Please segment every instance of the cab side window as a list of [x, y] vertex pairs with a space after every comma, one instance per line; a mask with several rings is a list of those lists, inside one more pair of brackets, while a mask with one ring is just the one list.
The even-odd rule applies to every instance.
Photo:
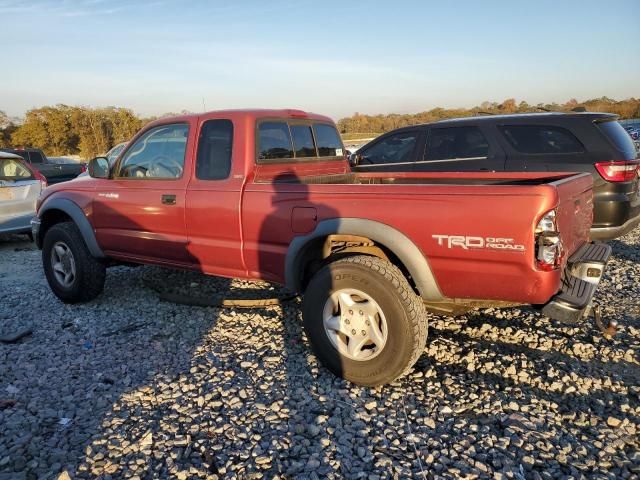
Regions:
[[231, 168], [233, 136], [233, 123], [229, 120], [225, 119], [207, 120], [201, 128], [198, 144], [198, 150], [196, 164], [196, 178], [204, 180], [219, 180], [228, 178]]
[[188, 124], [173, 124], [155, 127], [143, 134], [126, 152], [121, 161], [117, 177], [126, 178], [153, 179], [176, 179], [181, 177], [183, 172], [188, 131]]
[[41, 152], [37, 151], [31, 151], [29, 155], [31, 164], [32, 163], [44, 163], [44, 158]]

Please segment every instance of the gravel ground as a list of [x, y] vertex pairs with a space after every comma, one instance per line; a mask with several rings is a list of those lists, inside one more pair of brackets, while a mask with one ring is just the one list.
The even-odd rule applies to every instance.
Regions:
[[278, 287], [217, 279], [152, 267], [115, 267], [108, 272], [105, 294], [87, 305], [65, 306], [52, 295], [42, 274], [39, 251], [18, 237], [0, 237], [0, 337], [31, 327], [32, 334], [13, 344], [0, 344], [0, 480], [30, 478], [409, 478], [638, 478], [640, 474], [640, 284], [640, 230], [613, 244], [615, 254], [596, 297], [606, 316], [617, 318], [621, 326], [614, 340], [603, 339], [591, 321], [576, 327], [554, 324], [529, 308], [477, 311], [457, 319], [430, 316], [430, 336], [423, 356], [408, 377], [381, 389], [358, 388], [331, 376], [309, 352], [301, 327], [298, 301], [264, 309], [249, 310], [193, 307], [159, 302], [157, 290], [171, 284], [173, 289], [237, 298], [267, 297], [284, 294]]

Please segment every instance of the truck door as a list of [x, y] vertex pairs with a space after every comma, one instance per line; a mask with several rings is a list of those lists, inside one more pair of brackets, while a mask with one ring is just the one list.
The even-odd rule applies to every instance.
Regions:
[[191, 162], [185, 162], [188, 145], [193, 145], [190, 123], [184, 122], [156, 126], [146, 131], [131, 144], [114, 168], [113, 178], [99, 183], [94, 196], [94, 223], [97, 239], [103, 250], [115, 256], [150, 259], [165, 263], [192, 263], [188, 256], [185, 223], [185, 191], [191, 169]]
[[232, 162], [233, 152], [238, 156], [240, 151], [245, 148], [240, 139], [234, 139], [234, 123], [228, 119], [208, 119], [200, 122], [198, 126], [198, 140], [195, 167], [186, 195], [186, 207], [185, 216], [189, 242], [190, 257], [198, 264], [200, 269], [206, 273], [224, 276], [242, 276], [246, 275], [242, 258], [242, 240], [240, 220], [241, 195], [244, 178], [242, 162]]

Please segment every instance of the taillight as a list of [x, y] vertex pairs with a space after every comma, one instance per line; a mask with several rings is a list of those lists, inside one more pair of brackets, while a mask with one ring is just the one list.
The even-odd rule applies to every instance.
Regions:
[[542, 216], [535, 229], [536, 259], [536, 265], [540, 270], [550, 271], [559, 267], [561, 263], [563, 253], [563, 249], [561, 237], [557, 227], [555, 210], [550, 210]]
[[47, 179], [39, 171], [35, 170], [34, 171], [34, 177], [40, 182], [41, 186], [41, 190], [44, 190], [48, 185]]
[[81, 173], [85, 173], [87, 170], [87, 165], [85, 164], [81, 164]]
[[599, 174], [606, 180], [612, 182], [622, 182], [634, 180], [638, 174], [640, 166], [640, 162], [636, 161], [616, 161], [612, 162], [601, 162], [594, 164]]

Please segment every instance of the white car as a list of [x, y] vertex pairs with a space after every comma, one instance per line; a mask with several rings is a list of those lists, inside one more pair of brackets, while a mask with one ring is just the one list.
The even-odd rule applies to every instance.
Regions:
[[30, 221], [35, 216], [36, 204], [42, 190], [48, 185], [44, 176], [29, 166], [20, 156], [0, 151], [0, 233], [31, 233]]

